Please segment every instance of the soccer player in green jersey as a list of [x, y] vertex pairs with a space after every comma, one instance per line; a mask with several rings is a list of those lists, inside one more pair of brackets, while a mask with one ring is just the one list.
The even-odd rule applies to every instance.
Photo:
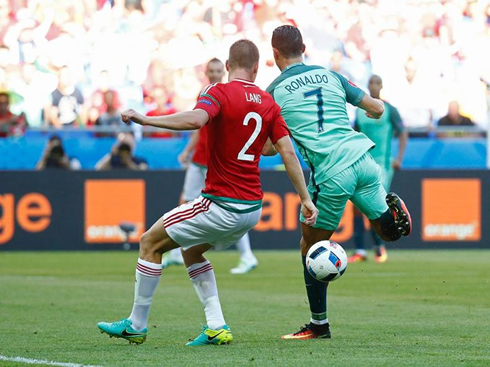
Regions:
[[[342, 76], [319, 66], [304, 65], [302, 55], [305, 50], [301, 34], [296, 27], [285, 25], [275, 29], [272, 36], [272, 46], [276, 65], [281, 69], [281, 74], [267, 89], [281, 108], [281, 112], [304, 159], [311, 169], [309, 191], [312, 198], [320, 212], [315, 226], [309, 227], [303, 223], [304, 217], [300, 216], [302, 235], [300, 243], [306, 288], [310, 306], [311, 316], [310, 322], [295, 333], [282, 336], [286, 339], [331, 338], [327, 314], [327, 283], [314, 279], [307, 270], [305, 263], [307, 251], [314, 244], [322, 240], [328, 240], [337, 228], [347, 201], [351, 200], [369, 219], [372, 226], [384, 241], [396, 241], [402, 236], [409, 236], [411, 229], [411, 221], [409, 212], [401, 199], [394, 193], [387, 194], [381, 183], [380, 169], [369, 152], [376, 145], [364, 134], [354, 131], [350, 125], [346, 109], [346, 101], [366, 111], [366, 117], [377, 119], [383, 115], [384, 105], [381, 100], [372, 98]], [[269, 143], [263, 150], [264, 155], [275, 154], [274, 150]]]
[[[385, 111], [379, 119], [373, 119], [366, 117], [361, 109], [357, 110], [355, 129], [364, 134], [373, 141], [376, 145], [370, 152], [376, 163], [380, 166], [382, 183], [386, 191], [390, 190], [391, 182], [393, 177], [394, 171], [400, 169], [408, 138], [408, 133], [396, 108], [384, 100]], [[356, 209], [354, 216], [354, 241], [356, 245], [356, 252], [349, 258], [348, 262], [361, 262], [367, 260], [367, 254], [364, 242], [364, 221], [361, 212]], [[381, 239], [373, 229], [370, 230], [375, 244], [375, 262], [383, 262], [387, 261], [387, 254], [386, 249]], [[376, 99], [380, 99], [380, 92], [383, 87], [381, 76], [376, 75], [372, 75], [369, 80], [368, 88], [371, 96]], [[394, 135], [399, 136], [399, 148], [397, 158], [392, 161], [391, 154], [391, 150], [392, 140]]]

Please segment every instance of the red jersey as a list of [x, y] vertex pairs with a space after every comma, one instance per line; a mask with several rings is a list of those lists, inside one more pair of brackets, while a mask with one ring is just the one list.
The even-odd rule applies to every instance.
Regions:
[[199, 134], [198, 139], [192, 159], [192, 162], [200, 166], [208, 167], [207, 157], [207, 125], [205, 126], [199, 130]]
[[261, 200], [263, 196], [260, 180], [259, 162], [262, 149], [269, 137], [274, 145], [281, 138], [290, 134], [284, 120], [280, 114], [280, 109], [270, 95], [249, 81], [239, 79], [235, 79], [226, 84], [218, 83], [209, 85], [202, 91], [194, 109], [204, 109], [209, 114], [209, 121], [207, 125], [208, 145], [208, 168], [204, 193], [211, 197], [227, 201], [248, 203]]

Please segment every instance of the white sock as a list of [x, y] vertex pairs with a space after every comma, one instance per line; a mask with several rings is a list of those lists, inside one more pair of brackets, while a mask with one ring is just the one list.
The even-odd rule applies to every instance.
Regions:
[[250, 242], [249, 235], [247, 232], [236, 244], [236, 246], [240, 254], [240, 258], [243, 260], [256, 262], [257, 260], [253, 254], [251, 248]]
[[153, 295], [158, 285], [162, 271], [161, 264], [156, 264], [140, 259], [138, 259], [136, 270], [135, 292], [133, 308], [129, 318], [132, 322], [133, 329], [139, 331], [147, 327], [148, 318]]
[[312, 318], [311, 317], [310, 322], [316, 325], [323, 325], [328, 323], [328, 318], [323, 320], [316, 320]]
[[203, 304], [208, 327], [211, 329], [217, 330], [226, 324], [223, 315], [219, 299], [216, 281], [213, 268], [210, 262], [206, 260], [205, 262], [194, 264], [187, 268], [190, 279], [202, 304]]

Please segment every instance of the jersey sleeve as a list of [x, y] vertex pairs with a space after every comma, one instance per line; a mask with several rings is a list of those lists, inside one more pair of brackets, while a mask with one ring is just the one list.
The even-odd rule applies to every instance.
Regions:
[[211, 120], [219, 114], [221, 106], [224, 100], [224, 94], [219, 87], [215, 84], [211, 84], [204, 88], [201, 92], [195, 105], [194, 109], [201, 109], [207, 112]]
[[339, 80], [346, 93], [346, 101], [351, 104], [355, 106], [357, 106], [362, 100], [365, 94], [365, 93], [362, 89], [358, 88], [355, 84], [351, 82], [346, 78], [338, 73], [334, 72], [336, 71], [331, 71]]
[[276, 144], [276, 142], [280, 139], [285, 136], [289, 136], [290, 132], [284, 119], [281, 115], [279, 111], [273, 123], [272, 122], [272, 126], [269, 137], [271, 140], [272, 144]]
[[385, 102], [385, 104], [389, 110], [389, 118], [394, 130], [395, 134], [397, 135], [405, 131], [405, 126], [401, 117], [398, 111], [394, 106], [389, 103]]

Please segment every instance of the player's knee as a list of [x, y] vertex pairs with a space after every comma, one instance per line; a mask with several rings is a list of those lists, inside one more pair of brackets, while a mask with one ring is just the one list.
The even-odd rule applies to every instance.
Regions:
[[312, 244], [310, 244], [303, 238], [305, 237], [301, 237], [300, 244], [301, 254], [304, 256], [306, 256], [307, 253]]
[[151, 251], [155, 246], [155, 241], [153, 237], [155, 237], [149, 232], [151, 231], [147, 231], [141, 236], [140, 241], [140, 251], [144, 252], [146, 253]]

